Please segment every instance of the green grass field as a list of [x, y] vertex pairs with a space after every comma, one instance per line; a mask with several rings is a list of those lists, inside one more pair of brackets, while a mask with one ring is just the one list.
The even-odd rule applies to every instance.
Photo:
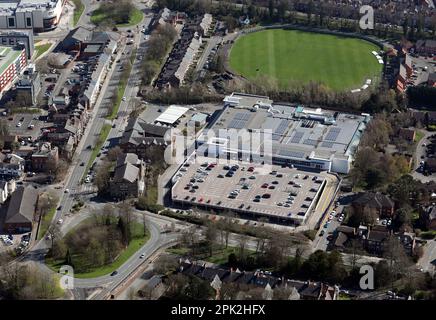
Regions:
[[36, 55], [35, 60], [37, 59], [48, 50], [49, 50], [52, 45], [52, 43], [47, 43], [45, 44], [39, 45], [35, 45], [35, 47]]
[[236, 41], [230, 52], [230, 66], [233, 71], [251, 80], [265, 76], [277, 79], [279, 86], [283, 88], [296, 83], [307, 83], [311, 81], [321, 82], [330, 88], [337, 91], [360, 88], [369, 77], [376, 81], [379, 77], [382, 67], [370, 51], [380, 51], [377, 46], [369, 42], [358, 39], [291, 30], [273, 29], [253, 33], [243, 36]]
[[41, 223], [39, 228], [37, 240], [40, 240], [44, 236], [48, 229], [54, 216], [56, 211], [56, 207], [53, 207], [48, 211], [46, 215], [43, 216], [40, 223]]
[[[147, 233], [144, 237], [143, 230], [143, 224], [138, 222], [134, 222], [133, 229], [133, 238], [129, 244], [126, 249], [123, 250], [113, 263], [99, 267], [95, 268], [89, 272], [81, 273], [76, 273], [74, 276], [77, 278], [83, 278], [81, 279], [100, 277], [109, 274], [117, 269], [121, 266], [147, 242], [150, 238], [150, 234], [147, 230]], [[56, 261], [51, 258], [46, 258], [45, 262], [47, 266], [55, 272], [58, 272], [60, 268], [64, 263], [64, 261]]]
[[84, 10], [84, 5], [81, 0], [73, 0], [75, 7], [73, 18], [73, 25], [76, 26]]
[[[135, 8], [132, 12], [127, 23], [121, 24], [116, 24], [117, 27], [127, 27], [134, 26], [138, 24], [142, 21], [143, 17], [143, 12]], [[107, 14], [100, 9], [96, 9], [98, 10], [93, 11], [90, 19], [92, 23], [98, 26], [107, 21], [108, 19]]]

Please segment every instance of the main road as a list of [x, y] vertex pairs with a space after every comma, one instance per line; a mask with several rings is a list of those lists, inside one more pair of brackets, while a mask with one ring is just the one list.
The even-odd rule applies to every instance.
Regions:
[[[134, 32], [134, 43], [127, 46], [125, 35], [121, 38], [118, 51], [108, 72], [82, 138], [78, 145], [62, 189], [60, 201], [61, 210], [57, 210], [52, 221], [53, 225], [67, 218], [74, 203], [75, 193], [80, 193], [80, 183], [86, 169], [85, 165], [79, 165], [83, 162], [86, 163], [90, 160], [92, 152], [87, 146], [93, 146], [101, 131], [104, 123], [113, 123], [105, 118], [111, 106], [111, 95], [118, 87], [121, 71], [116, 61], [128, 59], [133, 47], [138, 48], [125, 92], [126, 99], [120, 105], [119, 114], [124, 115], [114, 122], [115, 128], [111, 129], [108, 139], [115, 137], [127, 119], [131, 98], [136, 96], [140, 85], [140, 62], [137, 57], [143, 55], [146, 49], [145, 37], [139, 32]], [[106, 276], [90, 279], [77, 279], [76, 286], [89, 288], [119, 281], [146, 259], [159, 246], [175, 240], [175, 235], [161, 235], [158, 225], [151, 220], [149, 224], [151, 235], [150, 240], [124, 264], [120, 268], [116, 277]], [[49, 249], [49, 241], [43, 238], [39, 242], [35, 243], [25, 255], [16, 261], [33, 261], [48, 269], [44, 264], [44, 258]], [[145, 15], [142, 24], [148, 27], [153, 16]], [[86, 1], [84, 15], [91, 11]], [[79, 25], [87, 20], [84, 16], [82, 16]], [[140, 9], [144, 11], [148, 9], [142, 5]], [[144, 253], [144, 260], [138, 258]], [[139, 26], [135, 28], [139, 31]]]

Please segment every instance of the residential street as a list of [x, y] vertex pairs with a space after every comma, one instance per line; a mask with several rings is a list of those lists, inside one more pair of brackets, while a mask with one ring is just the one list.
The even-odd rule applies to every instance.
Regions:
[[436, 270], [436, 240], [432, 240], [428, 241], [424, 248], [424, 253], [423, 255], [418, 262], [417, 265], [421, 267], [425, 272], [429, 272], [430, 274], [434, 274]]
[[[135, 97], [139, 88], [140, 62], [136, 57], [143, 55], [147, 47], [142, 33], [135, 32], [134, 45], [126, 45], [126, 38], [123, 37], [119, 46], [118, 52], [102, 86], [100, 93], [93, 109], [90, 121], [79, 144], [63, 185], [61, 198], [59, 204], [63, 208], [56, 211], [52, 223], [56, 223], [61, 219], [70, 222], [61, 228], [64, 234], [89, 216], [89, 212], [78, 216], [76, 221], [69, 219], [71, 209], [75, 201], [75, 194], [79, 194], [82, 190], [80, 183], [87, 167], [79, 165], [81, 162], [88, 163], [92, 152], [87, 146], [94, 145], [104, 124], [107, 123], [111, 124], [106, 118], [107, 113], [111, 106], [110, 96], [117, 88], [121, 72], [118, 67], [121, 63], [115, 61], [129, 59], [129, 54], [134, 46], [138, 48], [132, 69], [125, 92], [126, 100], [121, 102], [118, 114], [122, 115], [115, 124], [108, 137], [110, 139], [119, 136], [120, 128], [123, 129], [130, 112], [128, 108], [132, 106], [131, 99]], [[169, 234], [161, 234], [158, 224], [150, 219], [149, 224], [151, 236], [150, 240], [139, 250], [119, 269], [116, 278], [109, 275], [93, 279], [77, 279], [75, 285], [79, 288], [92, 288], [98, 286], [108, 286], [111, 282], [115, 286], [134, 270], [152, 254], [159, 246], [163, 246], [177, 238]], [[43, 238], [37, 243], [23, 256], [18, 260], [23, 261], [34, 261], [44, 267], [44, 256], [48, 251], [49, 242]], [[89, 19], [84, 18], [91, 8], [88, 2], [85, 2], [85, 10], [78, 25], [86, 24]], [[147, 27], [151, 20], [151, 15], [146, 15], [142, 22]], [[138, 259], [141, 254], [145, 255], [144, 259]], [[56, 34], [57, 38], [61, 34]]]

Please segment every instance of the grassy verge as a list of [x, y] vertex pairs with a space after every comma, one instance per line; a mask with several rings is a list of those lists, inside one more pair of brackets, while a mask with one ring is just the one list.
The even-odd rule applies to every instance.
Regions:
[[154, 185], [147, 188], [146, 196], [148, 204], [149, 203], [153, 203], [153, 204], [157, 203], [158, 193], [157, 187], [158, 186]]
[[436, 237], [436, 231], [430, 230], [432, 231], [427, 231], [421, 232], [420, 237], [424, 239], [432, 239]]
[[418, 130], [416, 132], [415, 142], [418, 143], [420, 142], [425, 135], [422, 131]]
[[[124, 249], [118, 257], [113, 263], [100, 267], [96, 268], [91, 271], [84, 273], [75, 273], [74, 277], [83, 279], [90, 278], [94, 278], [106, 275], [116, 270], [121, 266], [137, 251], [149, 240], [150, 236], [149, 231], [144, 237], [143, 232], [143, 227], [142, 223], [135, 222], [134, 227], [134, 234], [138, 235], [129, 244], [126, 249]], [[56, 272], [58, 272], [59, 268], [64, 264], [64, 261], [55, 261], [51, 258], [47, 258], [45, 262], [47, 266]]]
[[[128, 27], [133, 26], [138, 24], [142, 21], [143, 17], [143, 12], [135, 8], [132, 12], [127, 23], [121, 24], [116, 24], [117, 27]], [[91, 22], [97, 26], [101, 24], [108, 19], [107, 14], [100, 9], [96, 9], [98, 10], [93, 11], [91, 17]]]
[[[208, 253], [204, 253], [196, 255], [195, 258], [219, 265], [223, 265], [227, 264], [229, 255], [233, 253], [238, 256], [239, 248], [235, 247], [228, 246], [227, 248], [217, 245], [213, 252], [213, 253], [210, 257]], [[185, 256], [191, 253], [190, 249], [186, 247], [174, 247], [166, 250], [169, 253], [181, 256]], [[246, 255], [253, 255], [255, 251], [246, 250]]]
[[13, 108], [9, 111], [13, 114], [17, 114], [21, 113], [28, 114], [37, 114], [41, 113], [41, 109], [37, 108], [28, 108], [25, 107], [21, 108]]
[[133, 26], [138, 24], [142, 21], [143, 17], [143, 12], [135, 8], [132, 13], [129, 19], [129, 22], [124, 24], [118, 24], [115, 26], [120, 27], [126, 27]]
[[48, 229], [54, 216], [56, 211], [56, 207], [53, 207], [53, 208], [49, 210], [47, 214], [42, 217], [39, 228], [37, 240], [40, 240], [44, 236]]
[[133, 47], [131, 54], [129, 58], [130, 63], [133, 65], [136, 58], [137, 50], [136, 46], [134, 49]]
[[132, 65], [130, 64], [126, 64], [127, 71], [126, 69], [125, 74], [129, 76], [125, 77], [121, 76], [120, 82], [119, 82], [116, 94], [116, 99], [114, 107], [111, 111], [111, 112], [106, 118], [106, 119], [111, 120], [115, 119], [118, 113], [122, 98], [124, 94], [128, 81], [132, 67]]
[[86, 166], [86, 169], [82, 178], [82, 181], [86, 176], [90, 168], [97, 157], [97, 155], [100, 151], [108, 136], [111, 128], [111, 124], [104, 124], [100, 132], [97, 142], [92, 150], [91, 156]]
[[37, 59], [48, 50], [49, 50], [52, 45], [51, 43], [48, 43], [44, 44], [35, 46], [36, 53], [35, 60]]
[[84, 6], [81, 0], [73, 0], [73, 2], [75, 6], [74, 14], [73, 19], [73, 26], [76, 26], [80, 18], [83, 13], [85, 7]]

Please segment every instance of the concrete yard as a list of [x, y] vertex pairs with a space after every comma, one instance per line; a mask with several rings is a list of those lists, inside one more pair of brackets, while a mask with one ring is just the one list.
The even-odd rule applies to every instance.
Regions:
[[[41, 131], [43, 128], [48, 127], [52, 125], [51, 123], [46, 123], [43, 121], [39, 120], [40, 114], [24, 113], [16, 113], [18, 114], [11, 115], [7, 117], [3, 117], [6, 121], [9, 131], [11, 135], [15, 135], [19, 137], [31, 137], [32, 140], [36, 140], [41, 135]], [[34, 125], [31, 129], [29, 125]]]
[[[325, 173], [317, 173], [302, 171], [295, 168], [276, 166], [264, 166], [251, 163], [239, 164], [239, 168], [234, 173], [232, 177], [225, 176], [229, 171], [224, 163], [210, 166], [212, 159], [208, 161], [197, 161], [188, 166], [185, 164], [178, 173], [179, 179], [173, 188], [172, 197], [174, 201], [202, 206], [211, 208], [226, 209], [243, 213], [259, 215], [277, 219], [282, 222], [300, 224], [304, 223], [310, 214], [323, 190], [326, 183]], [[230, 196], [233, 192], [234, 197]]]

